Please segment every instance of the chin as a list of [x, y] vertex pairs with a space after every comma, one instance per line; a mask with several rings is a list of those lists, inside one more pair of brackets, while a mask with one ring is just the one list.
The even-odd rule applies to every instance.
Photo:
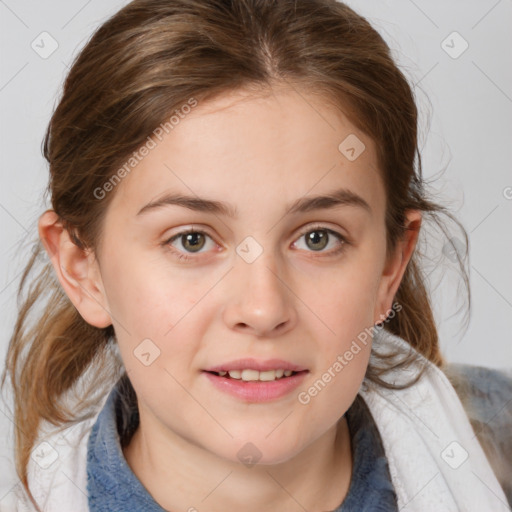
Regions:
[[288, 445], [282, 440], [277, 437], [271, 441], [264, 438], [269, 433], [266, 432], [260, 436], [246, 436], [243, 441], [239, 440], [233, 443], [234, 447], [234, 451], [230, 451], [226, 458], [232, 462], [245, 465], [250, 468], [255, 465], [275, 465], [285, 463], [294, 457], [300, 450], [297, 446], [292, 444]]

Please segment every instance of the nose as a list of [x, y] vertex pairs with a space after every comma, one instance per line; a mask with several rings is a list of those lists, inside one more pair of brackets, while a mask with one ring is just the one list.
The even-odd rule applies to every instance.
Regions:
[[264, 252], [261, 256], [250, 264], [238, 257], [233, 269], [229, 274], [228, 282], [225, 282], [227, 299], [223, 314], [225, 323], [232, 329], [260, 337], [272, 337], [281, 335], [293, 328], [297, 320], [297, 315], [293, 299], [294, 295], [282, 272], [279, 271], [273, 256]]

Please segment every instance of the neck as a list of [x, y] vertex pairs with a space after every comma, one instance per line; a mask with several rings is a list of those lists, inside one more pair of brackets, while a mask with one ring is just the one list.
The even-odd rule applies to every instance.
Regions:
[[141, 415], [141, 422], [128, 445], [124, 449], [124, 455], [133, 472], [159, 505], [168, 511], [185, 510], [232, 510], [241, 509], [247, 512], [262, 512], [280, 510], [284, 512], [301, 511], [319, 512], [336, 509], [344, 499], [348, 491], [352, 472], [352, 456], [350, 442], [350, 435], [345, 417], [341, 418], [332, 428], [294, 457], [279, 464], [255, 465], [250, 467], [221, 458], [178, 436], [170, 435], [168, 431], [152, 429], [151, 436], [146, 436]]

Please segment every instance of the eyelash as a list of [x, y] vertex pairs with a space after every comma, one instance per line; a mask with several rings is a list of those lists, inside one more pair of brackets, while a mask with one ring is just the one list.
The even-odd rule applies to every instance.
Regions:
[[[340, 246], [336, 249], [326, 253], [322, 251], [317, 252], [321, 255], [316, 257], [333, 257], [341, 254], [350, 243], [346, 237], [333, 230], [321, 225], [314, 225], [301, 232], [297, 240], [305, 235], [314, 231], [324, 231], [331, 235], [335, 236], [340, 241]], [[187, 229], [174, 235], [169, 239], [165, 241], [162, 245], [168, 247], [175, 255], [179, 260], [188, 261], [194, 259], [193, 253], [184, 253], [175, 249], [171, 244], [177, 239], [188, 234], [197, 233], [205, 235], [213, 240], [213, 238], [205, 231], [198, 229]], [[316, 251], [308, 251], [313, 253]]]

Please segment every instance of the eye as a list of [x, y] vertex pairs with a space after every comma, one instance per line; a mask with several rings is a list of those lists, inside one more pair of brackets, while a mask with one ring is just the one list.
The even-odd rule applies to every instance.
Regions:
[[[206, 246], [207, 250], [213, 248], [216, 244], [206, 232], [200, 230], [190, 229], [189, 230], [183, 231], [175, 235], [165, 242], [165, 245], [169, 245], [178, 252], [178, 257], [186, 259], [188, 258], [187, 253], [191, 254], [198, 253]], [[208, 240], [211, 242], [208, 248]]]
[[[323, 226], [317, 226], [313, 227], [309, 227], [307, 231], [303, 231], [298, 240], [305, 240], [305, 249], [309, 251], [326, 253], [330, 255], [334, 255], [340, 253], [348, 242], [346, 238], [340, 234]], [[294, 242], [293, 246], [300, 249], [304, 248], [300, 246], [298, 242]], [[334, 250], [323, 250], [330, 247]]]
[[[316, 252], [326, 256], [333, 256], [342, 252], [349, 243], [347, 239], [339, 233], [323, 226], [313, 226], [302, 232], [298, 240], [292, 244], [295, 248], [304, 249], [299, 242], [304, 239], [306, 247], [304, 248], [310, 252]], [[174, 235], [162, 245], [170, 247], [180, 260], [185, 260], [192, 259], [192, 254], [199, 254], [215, 248], [216, 244], [210, 236], [206, 232], [195, 229], [188, 229]], [[331, 248], [331, 250], [324, 250], [327, 248]]]

